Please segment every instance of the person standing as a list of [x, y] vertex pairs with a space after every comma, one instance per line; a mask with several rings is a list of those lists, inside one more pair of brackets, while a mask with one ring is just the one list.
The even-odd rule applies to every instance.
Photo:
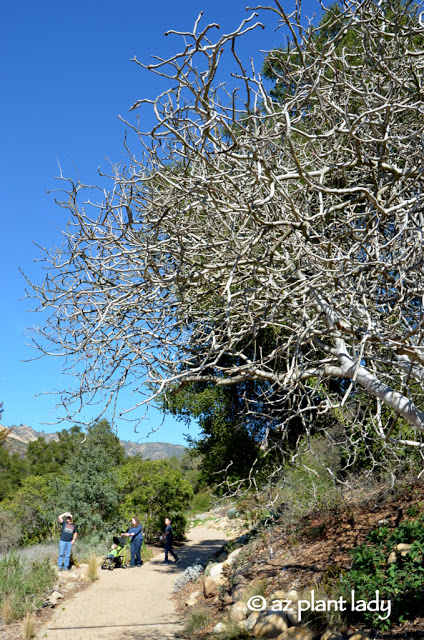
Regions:
[[165, 528], [165, 556], [164, 563], [169, 565], [168, 556], [168, 552], [172, 555], [176, 563], [181, 559], [174, 553], [173, 548], [173, 540], [174, 542], [173, 532], [171, 524], [171, 520], [168, 516], [165, 519], [166, 530]]
[[59, 544], [59, 551], [58, 566], [60, 571], [63, 570], [69, 571], [71, 570], [69, 566], [72, 547], [77, 537], [77, 529], [73, 522], [73, 517], [70, 512], [66, 512], [59, 515], [58, 520], [62, 526]]
[[131, 519], [131, 526], [126, 533], [123, 533], [120, 535], [132, 538], [131, 539], [130, 546], [131, 556], [130, 567], [139, 567], [143, 565], [141, 558], [141, 548], [143, 541], [143, 537], [142, 528], [139, 520], [136, 516]]

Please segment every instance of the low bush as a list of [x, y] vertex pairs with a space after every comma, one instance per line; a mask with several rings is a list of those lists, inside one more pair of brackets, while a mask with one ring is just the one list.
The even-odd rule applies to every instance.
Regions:
[[[422, 516], [414, 520], [406, 520], [391, 532], [388, 527], [380, 527], [370, 532], [365, 543], [352, 550], [353, 562], [352, 569], [341, 578], [348, 594], [354, 588], [356, 601], [363, 600], [367, 602], [375, 599], [378, 590], [380, 600], [391, 600], [391, 613], [388, 620], [382, 620], [380, 612], [367, 611], [359, 615], [368, 623], [379, 629], [388, 628], [393, 621], [402, 622], [421, 614], [424, 600], [424, 517]], [[403, 554], [395, 549], [398, 543], [406, 543], [411, 545], [410, 550]], [[387, 560], [391, 552], [395, 552], [394, 561], [389, 564]]]
[[0, 513], [0, 553], [6, 553], [18, 546], [22, 537], [22, 532], [19, 524], [12, 512], [3, 509]]
[[10, 621], [21, 618], [27, 613], [40, 607], [56, 578], [55, 570], [48, 559], [37, 561], [29, 562], [14, 554], [10, 554], [0, 559], [0, 608], [2, 612], [2, 618], [6, 621], [4, 614], [6, 610], [10, 612], [8, 616]]
[[212, 504], [211, 497], [209, 493], [204, 491], [202, 491], [194, 495], [191, 506], [190, 510], [192, 514], [208, 512], [212, 508]]
[[88, 577], [91, 582], [97, 581], [99, 576], [98, 575], [98, 561], [97, 556], [93, 555], [91, 555], [88, 560]]
[[196, 564], [193, 565], [184, 570], [176, 579], [174, 583], [174, 592], [177, 592], [186, 586], [190, 582], [196, 581], [201, 574], [204, 570], [204, 568], [200, 561], [196, 561]]
[[211, 623], [211, 615], [204, 607], [199, 607], [194, 609], [192, 613], [188, 617], [185, 622], [183, 633], [183, 637], [192, 637], [195, 633], [206, 630]]

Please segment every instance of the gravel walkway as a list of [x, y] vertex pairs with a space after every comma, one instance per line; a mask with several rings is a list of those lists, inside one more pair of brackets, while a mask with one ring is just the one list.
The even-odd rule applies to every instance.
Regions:
[[58, 607], [47, 627], [40, 629], [36, 636], [37, 640], [142, 640], [148, 638], [152, 640], [163, 640], [175, 637], [176, 631], [181, 630], [181, 623], [176, 614], [172, 599], [174, 580], [185, 568], [193, 564], [197, 558], [205, 558], [215, 552], [226, 540], [225, 533], [212, 529], [200, 527], [190, 530], [187, 543], [177, 551], [181, 559], [177, 566], [171, 561], [169, 565], [163, 564], [163, 552], [157, 555], [150, 561], [139, 568], [99, 571], [100, 579], [95, 583]]

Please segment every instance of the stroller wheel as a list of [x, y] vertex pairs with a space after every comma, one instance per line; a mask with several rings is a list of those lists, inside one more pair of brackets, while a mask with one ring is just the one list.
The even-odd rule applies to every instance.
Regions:
[[115, 568], [113, 567], [115, 566], [111, 565], [107, 568], [111, 571]]
[[103, 570], [107, 569], [107, 565], [106, 564], [102, 564], [101, 567], [102, 571]]
[[126, 569], [127, 567], [127, 565], [123, 564], [122, 563], [121, 568]]

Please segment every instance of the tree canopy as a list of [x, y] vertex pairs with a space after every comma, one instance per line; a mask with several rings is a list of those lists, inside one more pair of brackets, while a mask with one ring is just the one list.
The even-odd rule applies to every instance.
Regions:
[[[60, 249], [45, 252], [46, 280], [31, 289], [50, 316], [35, 339], [41, 352], [66, 355], [68, 371], [78, 372], [80, 387], [64, 393], [64, 406], [70, 413], [76, 400], [99, 401], [100, 396], [112, 405], [123, 386], [141, 393], [133, 408], [191, 384], [206, 383], [220, 388], [252, 381], [261, 385], [261, 407], [247, 401], [244, 412], [274, 420], [282, 442], [288, 437], [293, 419], [301, 422], [304, 433], [309, 434], [317, 415], [341, 415], [351, 436], [358, 425], [386, 446], [406, 445], [423, 448], [424, 419], [422, 385], [424, 377], [423, 324], [423, 230], [424, 60], [421, 3], [348, 0], [327, 16], [325, 27], [304, 20], [299, 2], [289, 15], [277, 0], [263, 10], [271, 12], [286, 26], [286, 46], [268, 55], [267, 64], [282, 93], [271, 95], [258, 72], [242, 63], [237, 54], [237, 42], [248, 31], [260, 26], [254, 13], [233, 32], [213, 40], [217, 25], [200, 26], [200, 15], [192, 32], [183, 33], [184, 48], [174, 56], [143, 67], [169, 80], [169, 87], [154, 101], [140, 99], [131, 109], [153, 107], [157, 123], [146, 135], [132, 121], [126, 121], [141, 145], [136, 150], [128, 148], [129, 164], [115, 166], [111, 189], [99, 204], [90, 205], [92, 188], [68, 180], [68, 196], [61, 204], [71, 215]], [[223, 51], [233, 55], [236, 81], [222, 82], [219, 73]], [[275, 338], [272, 349], [262, 347], [262, 335], [271, 329]], [[153, 392], [146, 399], [146, 383]]]

